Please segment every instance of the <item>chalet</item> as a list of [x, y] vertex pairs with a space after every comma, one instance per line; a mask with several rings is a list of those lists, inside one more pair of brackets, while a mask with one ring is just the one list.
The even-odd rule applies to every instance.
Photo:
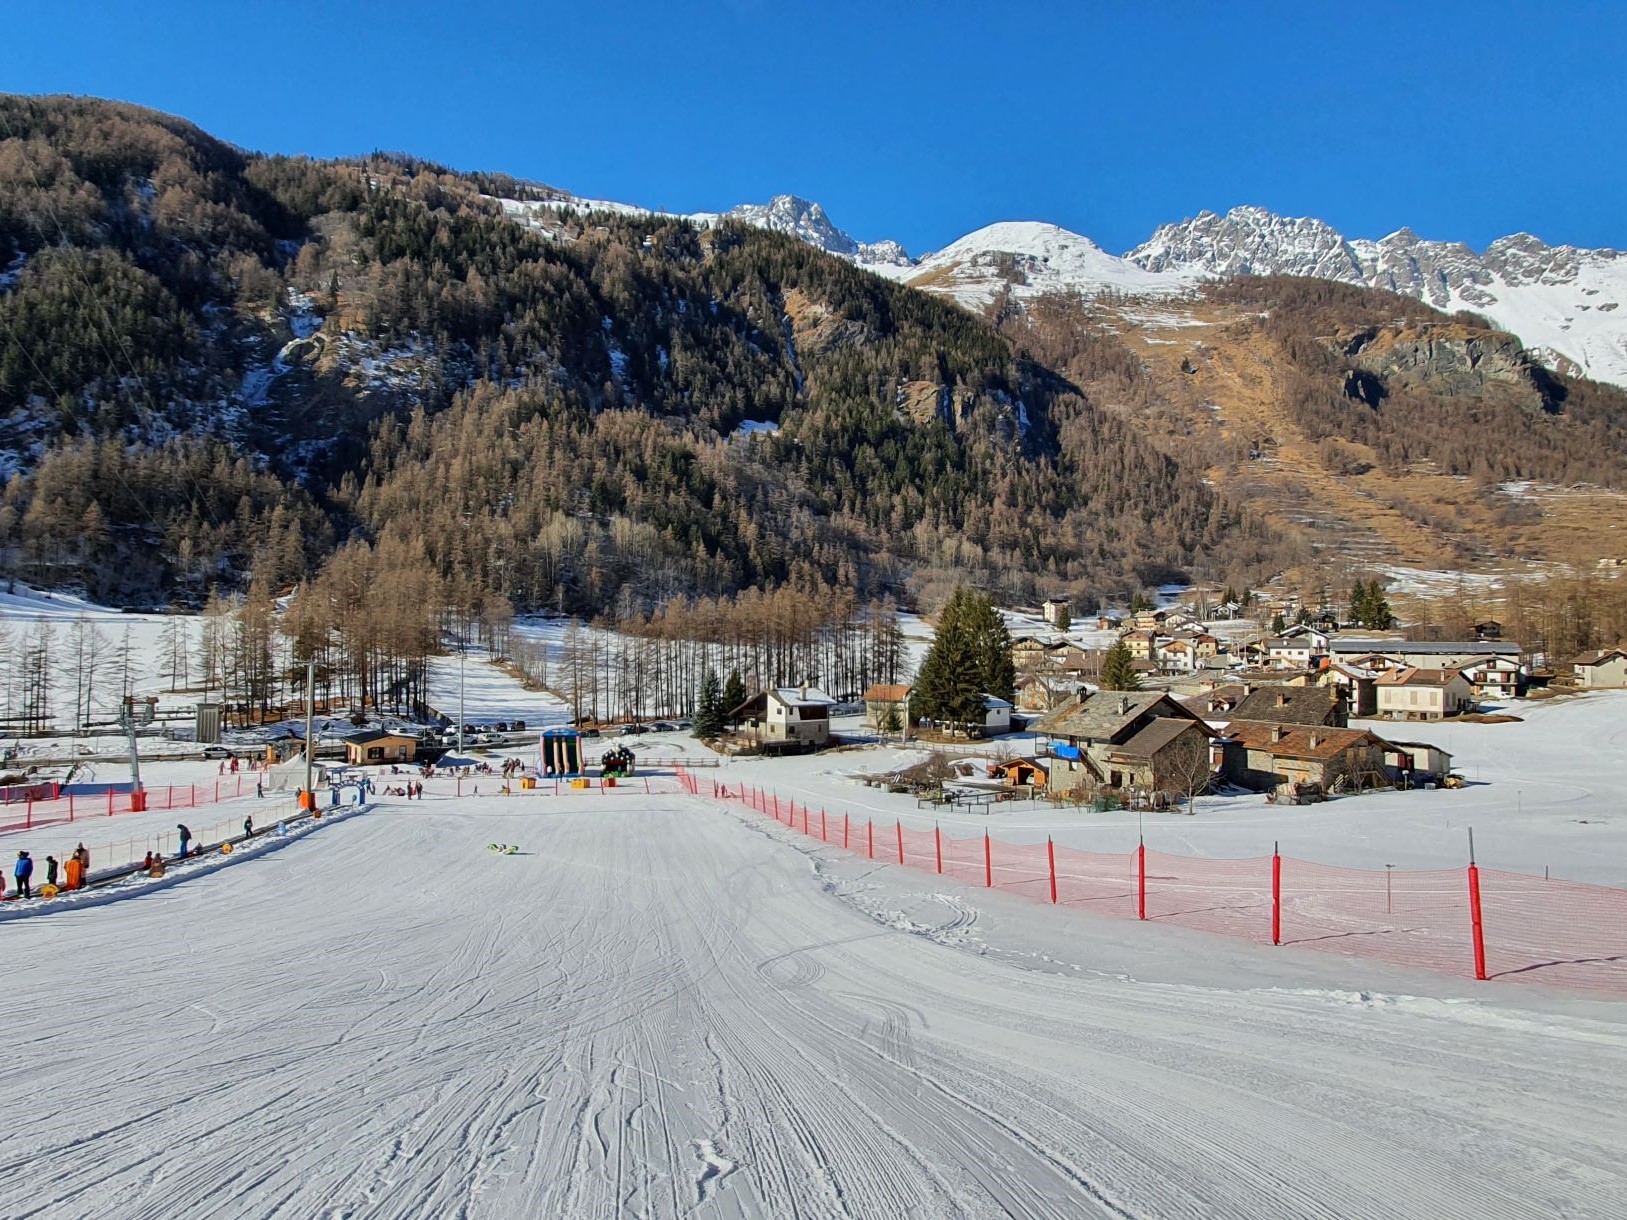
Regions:
[[1012, 641], [1011, 652], [1014, 665], [1018, 671], [1032, 671], [1043, 665], [1055, 646], [1046, 641], [1034, 636], [1019, 636]]
[[1212, 659], [1219, 655], [1220, 642], [1217, 636], [1203, 632], [1199, 632], [1191, 637], [1195, 658], [1201, 663]]
[[1037, 728], [1052, 737], [1050, 752], [1058, 768], [1066, 768], [1067, 777], [1053, 771], [1052, 788], [1072, 789], [1086, 782], [1125, 787], [1134, 773], [1146, 774], [1146, 764], [1131, 765], [1131, 759], [1147, 760], [1153, 745], [1168, 746], [1173, 737], [1160, 743], [1148, 738], [1126, 754], [1125, 749], [1140, 732], [1162, 719], [1173, 719], [1203, 727], [1202, 718], [1162, 691], [1099, 691], [1078, 696], [1039, 721]]
[[1451, 774], [1452, 754], [1428, 743], [1392, 741], [1393, 754], [1389, 756], [1388, 761], [1398, 780], [1413, 783], [1432, 782], [1441, 783]]
[[891, 716], [896, 718], [899, 728], [907, 728], [909, 721], [909, 700], [912, 687], [907, 684], [874, 684], [865, 690], [862, 697], [865, 708], [865, 723], [867, 727], [880, 730]]
[[1473, 707], [1473, 693], [1469, 682], [1458, 669], [1425, 669], [1407, 667], [1382, 674], [1376, 679], [1377, 711], [1380, 716], [1402, 719], [1437, 719], [1457, 715]]
[[1473, 629], [1477, 641], [1500, 641], [1502, 637], [1502, 624], [1494, 619], [1474, 624]]
[[1190, 672], [1198, 666], [1195, 649], [1190, 641], [1176, 638], [1157, 642], [1157, 659], [1161, 668], [1166, 671], [1177, 672]]
[[1128, 649], [1133, 659], [1146, 661], [1154, 659], [1155, 651], [1155, 634], [1153, 630], [1138, 628], [1123, 634], [1119, 639]]
[[1469, 682], [1474, 696], [1486, 698], [1511, 699], [1521, 696], [1525, 683], [1525, 675], [1519, 662], [1505, 656], [1488, 656], [1473, 659], [1458, 668]]
[[1575, 681], [1578, 686], [1590, 689], [1621, 688], [1627, 685], [1627, 651], [1619, 647], [1580, 654], [1570, 662]]
[[1103, 631], [1118, 631], [1122, 625], [1122, 619], [1116, 615], [1103, 613], [1097, 617], [1097, 629]]
[[979, 728], [979, 735], [987, 737], [1000, 735], [1011, 732], [1011, 716], [1013, 708], [1010, 701], [991, 694], [986, 693], [981, 696], [984, 715], [983, 723]]
[[1324, 686], [1270, 686], [1251, 690], [1232, 711], [1232, 718], [1236, 719], [1284, 724], [1319, 725], [1342, 728], [1348, 725], [1348, 708], [1341, 690]]
[[751, 697], [727, 714], [728, 721], [739, 725], [742, 735], [764, 746], [799, 749], [815, 749], [830, 743], [830, 709], [837, 701], [822, 692], [806, 686], [768, 688]]
[[1048, 786], [1053, 760], [1029, 757], [1019, 757], [990, 764], [987, 770], [989, 778], [1000, 779], [1010, 786], [1027, 786], [1041, 791]]
[[1063, 676], [1071, 682], [1095, 682], [1099, 679], [1105, 652], [1099, 649], [1085, 649], [1069, 646], [1053, 657], [1052, 661]]
[[1224, 774], [1228, 780], [1255, 791], [1267, 791], [1287, 785], [1312, 784], [1327, 792], [1340, 788], [1360, 789], [1390, 783], [1388, 762], [1396, 747], [1366, 730], [1309, 725], [1287, 725], [1233, 719], [1222, 744]]
[[375, 731], [350, 735], [343, 740], [347, 765], [375, 765], [413, 761], [418, 742], [415, 737], [403, 734]]
[[1042, 618], [1049, 625], [1060, 630], [1064, 630], [1071, 620], [1071, 608], [1069, 600], [1065, 598], [1053, 597], [1045, 600], [1042, 605]]
[[1424, 641], [1366, 637], [1336, 637], [1330, 640], [1328, 651], [1334, 660], [1348, 663], [1369, 664], [1369, 658], [1382, 656], [1401, 666], [1428, 669], [1457, 669], [1472, 661], [1489, 657], [1505, 657], [1518, 666], [1523, 664], [1523, 650], [1518, 643], [1495, 641]]
[[1274, 668], [1303, 670], [1311, 667], [1312, 659], [1317, 651], [1314, 641], [1305, 635], [1271, 637], [1264, 641], [1267, 664]]

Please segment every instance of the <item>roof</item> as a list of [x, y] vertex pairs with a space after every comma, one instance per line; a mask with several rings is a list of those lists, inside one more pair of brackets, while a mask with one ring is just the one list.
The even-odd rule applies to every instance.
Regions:
[[1339, 702], [1330, 688], [1318, 686], [1270, 686], [1256, 689], [1245, 697], [1233, 710], [1233, 716], [1239, 719], [1287, 724], [1320, 725], [1336, 710]]
[[1627, 657], [1627, 653], [1618, 648], [1605, 649], [1605, 650], [1585, 652], [1580, 654], [1571, 661], [1572, 666], [1578, 665], [1586, 666], [1604, 663], [1616, 657]]
[[779, 687], [770, 692], [781, 702], [789, 706], [835, 705], [839, 701], [813, 687]]
[[1246, 688], [1240, 684], [1223, 684], [1197, 695], [1180, 700], [1182, 706], [1197, 715], [1206, 718], [1212, 715], [1227, 714], [1247, 697]]
[[1480, 640], [1462, 641], [1412, 641], [1387, 638], [1333, 638], [1329, 645], [1330, 651], [1336, 654], [1350, 655], [1383, 654], [1441, 655], [1520, 656], [1524, 650], [1516, 643]]
[[1028, 756], [1019, 756], [994, 762], [989, 765], [988, 769], [991, 774], [998, 770], [1002, 771], [1017, 766], [1028, 767], [1043, 772], [1048, 775], [1052, 765], [1052, 760]]
[[1109, 742], [1137, 719], [1162, 703], [1166, 707], [1159, 714], [1194, 721], [1200, 719], [1161, 691], [1112, 691], [1104, 690], [1076, 697], [1041, 719], [1036, 728], [1051, 735]]
[[864, 702], [900, 702], [907, 698], [912, 688], [909, 684], [873, 684], [864, 691], [862, 698]]
[[[1327, 759], [1337, 756], [1353, 746], [1374, 742], [1385, 748], [1393, 748], [1390, 744], [1367, 730], [1334, 728], [1323, 726], [1293, 726], [1254, 721], [1232, 720], [1226, 736], [1247, 748], [1265, 751], [1275, 756], [1302, 759]], [[1272, 741], [1272, 735], [1281, 732], [1280, 740]]]
[[414, 736], [402, 733], [373, 730], [348, 735], [342, 739], [350, 744], [363, 745], [386, 740], [396, 740], [415, 743], [419, 740]]
[[1159, 718], [1143, 728], [1122, 744], [1114, 748], [1114, 753], [1139, 758], [1152, 758], [1189, 729], [1196, 729], [1207, 737], [1211, 731], [1202, 724], [1182, 718]]
[[1407, 667], [1382, 674], [1375, 680], [1378, 686], [1446, 686], [1453, 680], [1462, 678], [1461, 671], [1455, 668], [1431, 669], [1423, 669], [1416, 667]]
[[981, 697], [987, 710], [1011, 709], [1013, 705], [1009, 701], [988, 693], [983, 693]]

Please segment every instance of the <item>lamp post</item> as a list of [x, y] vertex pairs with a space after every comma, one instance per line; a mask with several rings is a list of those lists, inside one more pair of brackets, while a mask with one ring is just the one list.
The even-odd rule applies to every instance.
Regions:
[[305, 791], [310, 808], [315, 809], [315, 802], [313, 785], [314, 763], [314, 742], [313, 738], [314, 718], [314, 658], [307, 660], [306, 671], [306, 691], [305, 758], [306, 764]]

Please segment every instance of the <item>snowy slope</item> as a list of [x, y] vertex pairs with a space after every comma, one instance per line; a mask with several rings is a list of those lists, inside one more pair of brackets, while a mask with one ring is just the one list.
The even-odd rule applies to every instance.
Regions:
[[1090, 239], [1051, 224], [1036, 222], [1000, 222], [975, 231], [936, 253], [924, 257], [914, 269], [886, 273], [926, 289], [947, 293], [973, 308], [986, 304], [1006, 284], [1019, 299], [1048, 292], [1075, 292], [1090, 296], [1113, 292], [1135, 295], [1168, 295], [1186, 292], [1202, 277], [1180, 272], [1158, 274], [1104, 251]]
[[[1613, 1216], [1627, 1189], [1627, 1031], [1621, 1008], [1368, 968], [1358, 989], [1343, 960], [1253, 948], [1167, 928], [1120, 923], [851, 861], [692, 798], [633, 795], [453, 799], [437, 794], [421, 804], [392, 801], [275, 853], [152, 896], [7, 926], [12, 992], [28, 1002], [0, 1027], [12, 1091], [28, 1112], [1, 1132], [0, 1214], [46, 1217], [651, 1217], [1248, 1217], [1252, 1220]], [[524, 855], [490, 856], [491, 841], [521, 843]]]

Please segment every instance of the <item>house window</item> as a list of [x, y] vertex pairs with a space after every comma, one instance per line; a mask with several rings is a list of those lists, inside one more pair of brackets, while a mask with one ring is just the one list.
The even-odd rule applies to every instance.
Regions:
[[382, 747], [368, 747], [366, 751], [366, 756], [368, 760], [377, 761], [382, 761], [384, 757], [384, 752]]

